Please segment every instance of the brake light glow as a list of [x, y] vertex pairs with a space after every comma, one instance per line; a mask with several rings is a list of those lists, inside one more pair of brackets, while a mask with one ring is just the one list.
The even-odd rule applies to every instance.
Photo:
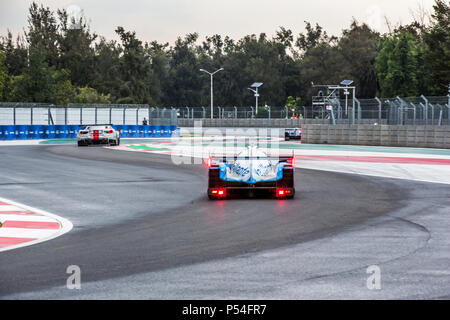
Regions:
[[215, 195], [219, 197], [224, 197], [225, 195], [225, 189], [221, 188], [222, 189], [213, 189], [211, 190], [211, 194]]
[[208, 167], [211, 167], [212, 165], [212, 159], [210, 158], [208, 158], [207, 163]]
[[287, 189], [277, 189], [277, 195], [278, 197], [282, 197], [286, 196], [291, 195], [291, 190]]
[[295, 158], [293, 157], [291, 158], [286, 162], [293, 167], [295, 167]]

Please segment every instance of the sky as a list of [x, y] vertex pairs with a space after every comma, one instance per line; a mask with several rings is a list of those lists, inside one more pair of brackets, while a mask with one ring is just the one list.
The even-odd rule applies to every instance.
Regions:
[[[202, 39], [207, 35], [219, 34], [228, 35], [234, 39], [239, 39], [246, 35], [264, 33], [271, 37], [282, 26], [293, 31], [294, 35], [304, 31], [305, 21], [319, 24], [330, 35], [340, 35], [343, 29], [348, 28], [353, 18], [360, 22], [365, 22], [374, 29], [382, 33], [388, 30], [385, 21], [386, 16], [393, 25], [412, 22], [412, 12], [416, 12], [420, 6], [431, 13], [434, 0], [264, 0], [101, 0], [34, 0], [38, 3], [53, 9], [64, 8], [76, 15], [82, 13], [88, 20], [91, 30], [109, 39], [119, 39], [114, 31], [117, 26], [122, 26], [127, 30], [136, 31], [138, 38], [144, 41], [153, 41], [174, 43], [177, 37], [197, 31]], [[27, 27], [28, 8], [33, 0], [0, 0], [0, 35], [5, 35], [8, 29], [16, 35]]]

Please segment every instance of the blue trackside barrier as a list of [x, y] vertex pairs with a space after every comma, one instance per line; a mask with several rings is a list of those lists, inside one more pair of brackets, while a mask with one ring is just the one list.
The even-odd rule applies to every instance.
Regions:
[[[43, 139], [72, 139], [76, 138], [79, 130], [84, 128], [86, 126], [80, 125], [4, 125], [0, 125], [0, 140], [10, 140]], [[176, 134], [180, 130], [174, 125], [112, 125], [116, 130], [120, 130], [120, 136], [123, 138], [136, 138], [159, 137], [170, 137]]]
[[[2, 125], [0, 128], [0, 140], [12, 140], [19, 139], [23, 140], [28, 139], [65, 139], [76, 138], [78, 131], [85, 126], [73, 125], [19, 125], [15, 126], [11, 125], [6, 126]], [[128, 138], [166, 137], [170, 137], [180, 130], [175, 126], [171, 126], [129, 125], [115, 125], [114, 128], [120, 130], [121, 137]]]

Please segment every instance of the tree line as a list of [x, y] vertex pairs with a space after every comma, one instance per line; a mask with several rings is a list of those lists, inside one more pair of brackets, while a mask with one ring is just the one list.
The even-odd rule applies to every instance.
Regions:
[[177, 39], [173, 45], [154, 41], [145, 42], [137, 38], [136, 33], [118, 26], [115, 31], [120, 41], [108, 40], [92, 31], [84, 17], [73, 18], [63, 9], [55, 11], [33, 2], [29, 8], [28, 26], [23, 35], [14, 36], [9, 32], [0, 38], [0, 102], [38, 102], [58, 104], [75, 103], [113, 103], [148, 104], [154, 106], [208, 106], [210, 97], [210, 76], [198, 70], [202, 68], [211, 71], [221, 68], [225, 69], [214, 77], [214, 101], [217, 106], [246, 106], [254, 104], [253, 93], [247, 89], [252, 82], [262, 82], [260, 103], [274, 106], [309, 104], [315, 90], [310, 83], [338, 84], [344, 79], [354, 79], [358, 98], [433, 95], [446, 95], [450, 81], [450, 4], [443, 0], [435, 0], [429, 24], [417, 21], [407, 25], [401, 25], [383, 35], [373, 30], [367, 24], [354, 21], [338, 36], [330, 36], [317, 24], [305, 23], [305, 31], [297, 35], [281, 26], [271, 38], [265, 34], [249, 35], [237, 40], [219, 35], [206, 36], [202, 41], [196, 32]]

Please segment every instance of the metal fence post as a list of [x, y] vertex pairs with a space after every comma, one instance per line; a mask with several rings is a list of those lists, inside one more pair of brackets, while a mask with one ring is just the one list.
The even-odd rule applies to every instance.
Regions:
[[375, 97], [375, 99], [378, 103], [378, 122], [381, 126], [382, 116], [382, 104], [381, 100], [377, 97]]
[[403, 103], [402, 99], [398, 96], [396, 97], [397, 101], [401, 104], [400, 105], [398, 109], [398, 123], [399, 125], [403, 125]]
[[126, 115], [126, 107], [123, 107], [123, 123], [121, 124], [125, 125]]
[[413, 124], [416, 125], [416, 105], [411, 102], [410, 104], [413, 108]]
[[431, 121], [431, 125], [434, 125], [434, 112], [435, 114], [434, 109], [434, 105], [432, 104], [428, 104], [431, 108], [431, 119], [432, 117]]
[[80, 106], [80, 124], [84, 123], [83, 122], [83, 113], [82, 115], [83, 111], [82, 113], [83, 108]]
[[358, 121], [358, 124], [360, 124], [362, 118], [361, 114], [362, 110], [361, 112], [361, 106], [360, 101], [356, 98], [354, 98], [354, 99], [358, 106], [358, 113], [357, 117]]
[[356, 97], [355, 88], [353, 88], [352, 103], [352, 123], [354, 126], [355, 122], [355, 103]]
[[16, 109], [17, 103], [13, 108], [13, 124], [16, 125]]
[[440, 104], [436, 104], [436, 107], [437, 105], [440, 109], [439, 113], [438, 126], [441, 126], [442, 122], [443, 114], [443, 109], [441, 105]]
[[429, 102], [427, 98], [423, 95], [421, 95], [422, 100], [423, 99], [425, 103], [424, 108], [425, 106], [425, 123], [427, 126], [428, 122], [428, 110]]
[[[448, 108], [448, 112], [447, 117], [448, 115], [447, 120], [448, 120], [447, 124], [450, 125], [450, 103], [446, 105], [444, 105]], [[449, 97], [450, 99], [450, 94]]]
[[30, 109], [30, 124], [33, 125], [33, 105]]

